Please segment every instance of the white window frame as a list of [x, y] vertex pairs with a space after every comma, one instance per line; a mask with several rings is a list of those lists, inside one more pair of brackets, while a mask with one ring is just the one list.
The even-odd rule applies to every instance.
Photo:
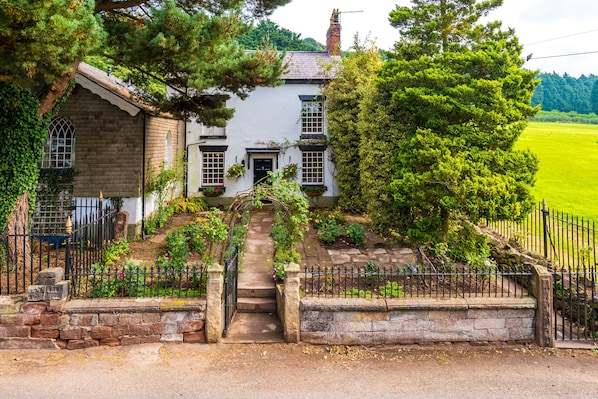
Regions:
[[41, 165], [42, 168], [63, 169], [74, 167], [75, 157], [75, 129], [70, 119], [63, 116], [53, 117], [50, 123], [48, 130], [48, 139], [43, 147], [44, 154]]
[[325, 183], [324, 178], [324, 151], [302, 151], [302, 164], [301, 168], [302, 178], [302, 184], [307, 185], [322, 185]]
[[301, 104], [301, 134], [324, 134], [324, 101], [318, 96], [308, 100], [302, 99]]
[[202, 158], [201, 177], [201, 187], [218, 186], [224, 186], [224, 177], [225, 173], [224, 169], [225, 163], [225, 151], [202, 151], [201, 154]]

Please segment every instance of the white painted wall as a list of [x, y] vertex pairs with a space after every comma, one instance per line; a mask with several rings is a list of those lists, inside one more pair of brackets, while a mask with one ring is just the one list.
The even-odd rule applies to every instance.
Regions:
[[[272, 88], [259, 87], [245, 100], [234, 98], [227, 102], [227, 106], [234, 108], [235, 113], [225, 130], [226, 140], [201, 138], [203, 126], [193, 122], [188, 122], [187, 127], [188, 168], [187, 179], [187, 193], [189, 197], [200, 196], [201, 174], [201, 154], [198, 146], [215, 145], [228, 145], [225, 155], [225, 172], [232, 163], [240, 163], [245, 159], [246, 167], [246, 175], [238, 179], [225, 179], [226, 191], [224, 197], [235, 197], [237, 193], [250, 189], [253, 184], [253, 158], [272, 158], [274, 170], [281, 169], [285, 164], [296, 163], [301, 167], [301, 152], [296, 144], [301, 134], [301, 106], [300, 95], [321, 95], [321, 89], [318, 85], [300, 84], [288, 84]], [[330, 157], [330, 149], [325, 151], [324, 182], [328, 187], [328, 191], [321, 197], [337, 197], [337, 192], [334, 181], [335, 169]], [[281, 147], [279, 154], [269, 154], [251, 155], [251, 169], [247, 169], [249, 157], [246, 148], [268, 148], [272, 142], [290, 145]], [[298, 174], [300, 184], [301, 170]]]

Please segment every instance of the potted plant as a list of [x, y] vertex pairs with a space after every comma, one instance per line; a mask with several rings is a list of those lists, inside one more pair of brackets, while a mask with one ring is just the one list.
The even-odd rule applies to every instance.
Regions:
[[327, 186], [325, 185], [309, 185], [305, 186], [300, 187], [304, 193], [309, 196], [320, 196], [325, 192], [327, 191]]
[[204, 196], [209, 197], [216, 197], [221, 195], [225, 193], [226, 187], [224, 186], [207, 186], [209, 187], [204, 187], [202, 190]]
[[290, 180], [296, 178], [298, 170], [298, 167], [296, 163], [291, 163], [289, 164], [284, 166], [282, 170], [282, 177], [285, 179]]
[[232, 178], [237, 179], [240, 177], [244, 176], [246, 171], [244, 165], [237, 163], [233, 163], [227, 170], [225, 176], [228, 178]]

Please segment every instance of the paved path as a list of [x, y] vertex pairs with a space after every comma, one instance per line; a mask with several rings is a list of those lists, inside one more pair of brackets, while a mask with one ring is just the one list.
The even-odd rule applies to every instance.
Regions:
[[294, 399], [311, 398], [410, 398], [483, 398], [487, 399], [532, 398], [596, 398], [598, 391], [598, 355], [590, 351], [549, 350], [517, 347], [478, 348], [464, 351], [454, 348], [449, 350], [435, 349], [335, 347], [278, 344], [268, 345], [149, 344], [136, 346], [102, 347], [71, 351], [30, 350], [26, 351], [0, 350], [0, 395], [3, 399], [110, 398], [152, 399], [187, 398], [290, 398]]

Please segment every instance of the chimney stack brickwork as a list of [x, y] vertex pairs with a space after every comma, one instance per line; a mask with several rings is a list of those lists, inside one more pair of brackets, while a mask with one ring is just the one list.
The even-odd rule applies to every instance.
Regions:
[[340, 56], [340, 40], [341, 36], [340, 13], [338, 9], [333, 9], [333, 11], [330, 20], [330, 24], [329, 28], [327, 32], [326, 41], [326, 49], [331, 56]]

